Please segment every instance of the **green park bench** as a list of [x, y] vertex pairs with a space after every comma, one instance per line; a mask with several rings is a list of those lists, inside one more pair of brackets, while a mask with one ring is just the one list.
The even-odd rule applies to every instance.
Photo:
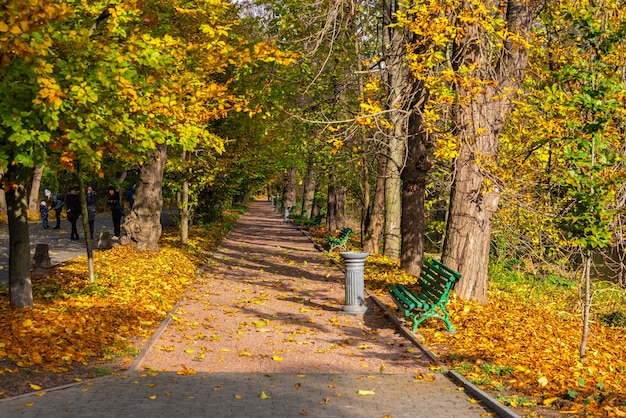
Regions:
[[314, 218], [311, 219], [301, 214], [291, 217], [290, 215], [290, 219], [294, 225], [307, 227], [316, 226], [320, 225], [322, 220], [324, 219], [324, 215], [319, 214]]
[[418, 325], [428, 318], [438, 318], [444, 321], [449, 332], [456, 331], [450, 321], [446, 306], [452, 290], [461, 277], [461, 274], [449, 268], [439, 261], [434, 260], [425, 260], [418, 282], [419, 291], [408, 288], [400, 284], [391, 285], [389, 293], [398, 307], [398, 312], [407, 317], [413, 317], [412, 332], [416, 331]]
[[333, 251], [336, 247], [344, 250], [346, 250], [346, 245], [348, 241], [349, 237], [354, 231], [351, 228], [345, 227], [340, 230], [340, 231], [336, 237], [330, 236], [326, 236], [327, 242], [327, 247], [329, 251]]
[[310, 227], [319, 226], [325, 217], [323, 214], [318, 214], [312, 219], [306, 219], [302, 222], [305, 226]]

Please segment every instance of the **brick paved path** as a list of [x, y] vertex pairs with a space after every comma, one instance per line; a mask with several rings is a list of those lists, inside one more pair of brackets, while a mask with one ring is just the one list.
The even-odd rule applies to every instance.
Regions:
[[[142, 371], [120, 376], [112, 376], [46, 391], [45, 395], [30, 394], [0, 401], [0, 418], [39, 417], [299, 417], [473, 417], [493, 415], [479, 403], [472, 402], [468, 394], [456, 386], [442, 374], [436, 373], [433, 381], [416, 381], [413, 374], [379, 374], [372, 376], [362, 374], [314, 373], [300, 372], [288, 373], [202, 372], [183, 376], [175, 372], [154, 372]], [[243, 247], [251, 237], [238, 232], [238, 225], [258, 218], [256, 227], [268, 242], [275, 241], [285, 244], [284, 224], [280, 215], [272, 213], [269, 202], [254, 202], [249, 210], [228, 237], [229, 241], [238, 240]], [[222, 269], [220, 258], [214, 258], [209, 269]], [[358, 391], [373, 391], [370, 396], [359, 396]], [[263, 255], [256, 254], [257, 261]], [[304, 245], [299, 239], [298, 246]]]

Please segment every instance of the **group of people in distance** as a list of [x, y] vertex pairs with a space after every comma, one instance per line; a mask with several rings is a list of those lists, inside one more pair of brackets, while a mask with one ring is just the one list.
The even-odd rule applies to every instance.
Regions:
[[[79, 236], [77, 226], [77, 222], [81, 214], [81, 208], [79, 196], [76, 187], [70, 187], [64, 200], [46, 188], [44, 194], [46, 200], [41, 201], [39, 208], [41, 219], [43, 229], [50, 229], [48, 217], [50, 211], [54, 210], [55, 214], [56, 224], [52, 229], [60, 229], [62, 208], [66, 206], [66, 216], [71, 225], [71, 240], [79, 240]], [[113, 239], [119, 239], [121, 232], [121, 219], [124, 214], [119, 192], [112, 185], [108, 189], [107, 204], [111, 210], [114, 232]], [[88, 186], [86, 193], [87, 212], [90, 236], [93, 241], [93, 237], [96, 215], [96, 209], [97, 195], [92, 186]], [[134, 195], [135, 185], [126, 193], [132, 209], [134, 201]]]

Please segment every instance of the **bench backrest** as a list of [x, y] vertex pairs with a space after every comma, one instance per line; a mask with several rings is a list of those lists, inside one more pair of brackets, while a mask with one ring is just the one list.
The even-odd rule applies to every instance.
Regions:
[[338, 236], [339, 239], [342, 239], [350, 235], [353, 231], [351, 228], [343, 227], [345, 228], [342, 228]]
[[434, 303], [443, 299], [447, 300], [449, 294], [461, 277], [461, 274], [449, 268], [437, 260], [425, 260], [420, 276], [419, 282], [420, 286], [420, 293], [427, 297]]

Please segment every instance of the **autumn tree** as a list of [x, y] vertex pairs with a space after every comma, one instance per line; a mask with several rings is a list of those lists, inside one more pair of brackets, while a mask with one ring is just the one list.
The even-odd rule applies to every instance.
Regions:
[[542, 243], [529, 257], [558, 265], [567, 257], [581, 260], [581, 303], [583, 315], [583, 328], [580, 357], [585, 359], [593, 291], [591, 280], [592, 260], [598, 253], [619, 245], [622, 239], [619, 232], [620, 212], [623, 208], [624, 154], [624, 108], [620, 105], [626, 95], [626, 81], [623, 76], [624, 64], [624, 37], [623, 12], [617, 3], [608, 3], [600, 7], [589, 4], [583, 7], [574, 2], [564, 2], [545, 9], [541, 16], [544, 26], [538, 37], [543, 47], [536, 51], [531, 74], [526, 80], [524, 99], [512, 115], [512, 125], [504, 135], [503, 164], [512, 168], [502, 176], [507, 182], [507, 200], [511, 206], [502, 212], [502, 221], [510, 224], [515, 221], [514, 210], [518, 213], [517, 218], [523, 218], [526, 225], [518, 227], [518, 234], [530, 242]]
[[450, 199], [450, 208], [442, 258], [443, 262], [464, 275], [455, 290], [461, 297], [485, 303], [487, 299], [487, 271], [492, 217], [498, 205], [499, 188], [489, 179], [488, 168], [497, 156], [499, 137], [523, 77], [527, 62], [534, 6], [526, 1], [510, 1], [504, 4], [488, 1], [456, 2], [417, 2], [400, 14], [400, 18], [416, 36], [416, 54], [409, 55], [409, 65], [416, 80], [423, 80], [423, 87], [427, 89], [429, 100], [423, 106], [424, 131], [436, 134], [434, 141], [438, 155], [455, 152], [455, 170]]

